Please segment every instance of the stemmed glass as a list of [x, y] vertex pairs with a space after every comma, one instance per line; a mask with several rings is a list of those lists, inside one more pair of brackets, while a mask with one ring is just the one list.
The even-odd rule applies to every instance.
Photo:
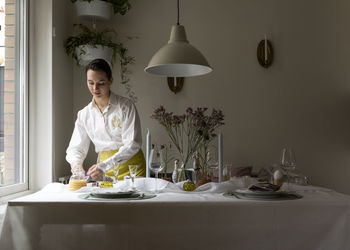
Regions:
[[138, 167], [138, 165], [129, 165], [129, 170], [130, 176], [132, 180], [132, 188], [134, 191], [135, 187], [135, 180]]
[[156, 179], [155, 182], [155, 192], [157, 192], [158, 191], [157, 186], [158, 173], [162, 171], [165, 165], [164, 162], [163, 158], [163, 154], [162, 150], [158, 150], [157, 147], [153, 147], [151, 150], [150, 154], [149, 163], [149, 167], [155, 174]]
[[[106, 180], [106, 175], [104, 171], [102, 175], [102, 176], [95, 180], [98, 181], [102, 181], [103, 184]], [[100, 163], [101, 161], [100, 162], [101, 157], [100, 153], [97, 158], [97, 160], [96, 165]], [[110, 154], [109, 152], [109, 156], [110, 158]]]
[[296, 160], [295, 153], [293, 149], [293, 148], [286, 147], [282, 149], [281, 154], [281, 166], [286, 173], [287, 177], [287, 191], [290, 191], [290, 171], [291, 171], [295, 170], [296, 166]]
[[119, 164], [117, 165], [113, 168], [114, 179], [113, 184], [117, 184], [118, 183], [118, 179], [120, 166]]

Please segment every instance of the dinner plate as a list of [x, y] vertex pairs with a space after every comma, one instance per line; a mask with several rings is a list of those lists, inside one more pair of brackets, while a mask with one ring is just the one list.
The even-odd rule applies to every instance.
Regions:
[[119, 191], [117, 195], [116, 193], [112, 194], [108, 193], [109, 194], [103, 193], [105, 194], [98, 193], [93, 195], [92, 193], [86, 194], [82, 194], [78, 196], [79, 198], [87, 200], [105, 201], [122, 200], [139, 200], [148, 199], [156, 197], [156, 195], [155, 194], [137, 193], [121, 195]]
[[243, 195], [251, 197], [273, 197], [282, 196], [287, 192], [281, 191], [260, 191], [245, 189], [238, 189], [233, 192], [235, 192], [241, 195]]
[[134, 191], [117, 192], [113, 192], [107, 191], [109, 192], [91, 192], [90, 194], [92, 197], [108, 199], [123, 198], [137, 198], [141, 194]]
[[228, 196], [235, 197], [240, 199], [253, 200], [287, 200], [298, 199], [302, 198], [302, 196], [296, 193], [291, 193], [283, 191], [254, 191], [247, 189], [237, 189], [237, 190], [229, 192], [223, 195]]

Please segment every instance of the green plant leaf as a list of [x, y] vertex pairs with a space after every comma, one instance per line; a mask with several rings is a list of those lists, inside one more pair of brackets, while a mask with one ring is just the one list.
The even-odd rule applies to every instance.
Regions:
[[77, 35], [68, 37], [64, 44], [65, 51], [69, 55], [75, 60], [77, 65], [81, 66], [79, 59], [79, 56], [87, 52], [81, 49], [78, 55], [76, 49], [77, 47], [84, 45], [96, 46], [99, 45], [111, 48], [113, 52], [111, 61], [112, 67], [118, 58], [119, 61], [121, 75], [121, 84], [129, 83], [129, 76], [131, 72], [127, 69], [129, 65], [134, 63], [134, 57], [128, 55], [128, 51], [121, 41], [117, 41], [118, 34], [115, 30], [108, 28], [102, 29], [104, 30], [91, 29], [85, 25], [81, 24], [74, 24], [74, 27], [80, 31]]

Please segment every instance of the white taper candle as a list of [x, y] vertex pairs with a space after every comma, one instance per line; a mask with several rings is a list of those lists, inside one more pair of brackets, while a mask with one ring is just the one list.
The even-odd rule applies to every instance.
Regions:
[[150, 177], [149, 160], [151, 145], [151, 135], [149, 131], [149, 129], [147, 129], [146, 144], [146, 178], [149, 178]]
[[265, 33], [264, 38], [264, 53], [265, 63], [268, 59], [267, 50], [267, 37]]
[[218, 137], [218, 166], [219, 178], [219, 182], [222, 182], [223, 178], [223, 136], [221, 132], [219, 132]]

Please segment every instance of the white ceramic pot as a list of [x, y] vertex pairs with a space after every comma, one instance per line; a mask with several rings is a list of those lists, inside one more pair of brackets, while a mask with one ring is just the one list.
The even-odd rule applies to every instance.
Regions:
[[89, 62], [95, 59], [100, 58], [105, 60], [111, 64], [111, 60], [113, 51], [111, 48], [99, 45], [96, 46], [96, 48], [92, 46], [88, 45], [83, 45], [76, 48], [76, 52], [80, 61], [80, 65], [84, 66], [88, 65]]
[[113, 13], [113, 5], [110, 3], [103, 1], [98, 0], [94, 0], [90, 2], [84, 1], [76, 1], [75, 4], [77, 15], [78, 17], [87, 18], [95, 18], [101, 20], [108, 20], [112, 17]]

